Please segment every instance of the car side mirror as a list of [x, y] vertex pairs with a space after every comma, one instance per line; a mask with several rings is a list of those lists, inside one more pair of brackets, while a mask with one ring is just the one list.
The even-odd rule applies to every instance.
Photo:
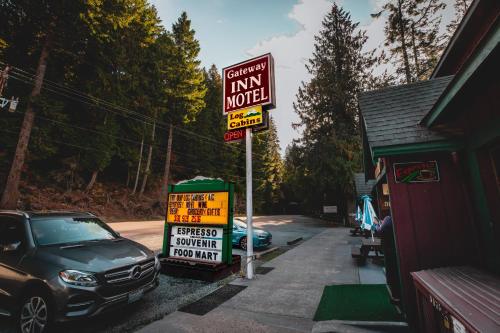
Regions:
[[14, 243], [3, 245], [2, 249], [4, 253], [10, 252], [14, 252], [18, 250], [21, 244], [21, 242], [16, 242]]
[[121, 234], [120, 233], [115, 231], [116, 235], [120, 237], [121, 237]]

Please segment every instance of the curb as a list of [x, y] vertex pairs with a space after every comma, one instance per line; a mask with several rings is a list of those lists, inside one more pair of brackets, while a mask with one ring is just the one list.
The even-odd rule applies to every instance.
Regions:
[[275, 247], [271, 248], [267, 250], [261, 252], [255, 255], [255, 258], [258, 259], [263, 256], [267, 254], [271, 253], [279, 249], [279, 247]]
[[291, 241], [287, 241], [287, 245], [294, 245], [299, 242], [303, 240], [303, 237], [298, 237], [300, 238], [297, 238]]

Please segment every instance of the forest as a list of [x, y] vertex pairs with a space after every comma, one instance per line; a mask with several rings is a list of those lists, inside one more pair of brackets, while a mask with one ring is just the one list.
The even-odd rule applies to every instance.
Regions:
[[[225, 122], [222, 113], [222, 81], [220, 67], [203, 68], [199, 59], [200, 45], [187, 12], [183, 13], [170, 28], [164, 27], [154, 6], [146, 0], [9, 0], [0, 2], [0, 12], [5, 19], [0, 20], [0, 67], [8, 76], [4, 86], [0, 85], [0, 95], [8, 99], [15, 97], [19, 102], [15, 110], [0, 109], [0, 208], [87, 210], [113, 218], [159, 216], [163, 214], [164, 184], [200, 176], [221, 178], [236, 183], [237, 212], [244, 212], [245, 148], [241, 143], [224, 143]], [[323, 26], [316, 38], [313, 54], [306, 66], [312, 78], [299, 88], [294, 108], [300, 119], [294, 126], [301, 134], [281, 156], [276, 126], [271, 118], [269, 131], [256, 134], [253, 141], [254, 205], [256, 213], [293, 213], [320, 214], [323, 204], [337, 204], [342, 217], [347, 214], [347, 204], [353, 197], [353, 173], [361, 170], [361, 148], [356, 98], [359, 91], [427, 79], [471, 0], [385, 0], [382, 11], [371, 14], [374, 20], [384, 20], [385, 38], [383, 50], [366, 50], [367, 35], [343, 8], [334, 4], [322, 20]], [[455, 18], [443, 29], [442, 14], [446, 6], [453, 6]], [[393, 70], [380, 71], [382, 65]]]

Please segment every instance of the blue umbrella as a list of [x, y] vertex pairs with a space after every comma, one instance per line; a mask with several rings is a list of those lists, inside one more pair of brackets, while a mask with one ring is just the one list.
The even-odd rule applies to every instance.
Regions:
[[360, 206], [358, 204], [357, 207], [355, 218], [355, 221], [360, 224], [361, 224], [363, 217]]
[[361, 226], [362, 229], [373, 231], [376, 227], [376, 223], [377, 217], [375, 212], [371, 203], [371, 197], [365, 194], [362, 198], [364, 206], [363, 209], [363, 216]]

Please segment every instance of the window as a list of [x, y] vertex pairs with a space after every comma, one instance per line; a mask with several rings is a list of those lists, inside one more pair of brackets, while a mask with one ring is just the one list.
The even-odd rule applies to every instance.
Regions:
[[38, 245], [51, 245], [89, 241], [93, 241], [111, 239], [115, 239], [117, 236], [110, 228], [98, 219], [94, 218], [81, 218], [60, 217], [48, 218], [31, 219], [31, 225], [34, 237]]
[[25, 238], [25, 230], [22, 222], [14, 218], [10, 217], [0, 217], [0, 247], [3, 248], [3, 246], [17, 243], [24, 244]]

